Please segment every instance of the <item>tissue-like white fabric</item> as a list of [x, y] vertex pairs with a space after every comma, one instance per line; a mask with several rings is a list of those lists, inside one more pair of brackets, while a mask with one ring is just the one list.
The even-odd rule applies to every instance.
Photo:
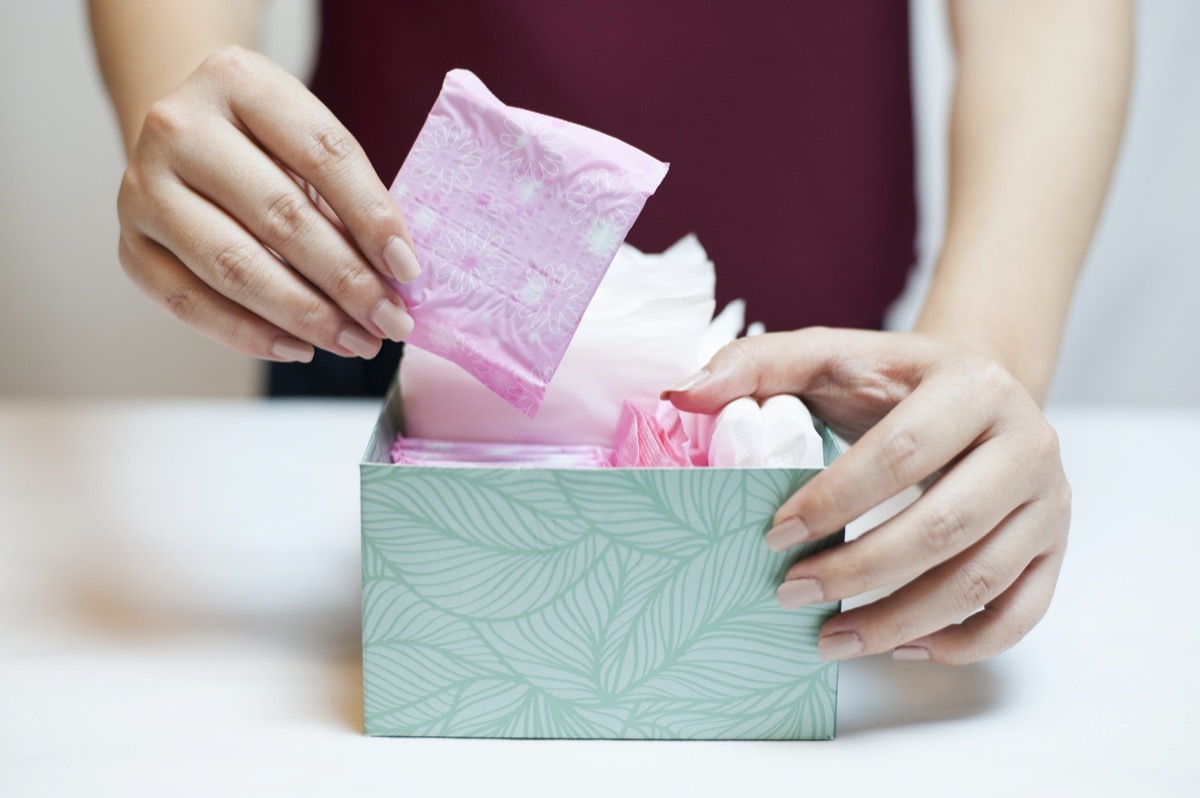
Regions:
[[761, 409], [755, 399], [744, 397], [727, 404], [716, 417], [708, 452], [708, 464], [715, 467], [751, 467], [764, 465], [763, 440], [763, 426]]
[[[515, 442], [611, 446], [624, 400], [653, 413], [661, 390], [694, 371], [707, 360], [702, 351], [717, 349], [740, 332], [741, 319], [727, 318], [719, 336], [706, 336], [714, 308], [715, 275], [713, 265], [695, 236], [689, 235], [661, 254], [646, 254], [623, 244], [590, 303], [549, 387], [537, 419], [532, 419], [484, 387], [459, 366], [414, 347], [406, 347], [399, 371], [407, 437], [465, 441]], [[696, 425], [693, 420], [688, 431], [690, 437]], [[735, 320], [737, 329], [726, 337]]]
[[763, 438], [763, 464], [768, 467], [803, 468], [820, 468], [824, 466], [823, 445], [810, 412], [798, 397], [791, 395], [779, 395], [767, 399], [761, 406]]
[[781, 395], [767, 399], [761, 407], [753, 398], [744, 397], [729, 403], [717, 416], [714, 423], [708, 453], [708, 465], [715, 467], [753, 467], [820, 468], [824, 465], [822, 442], [809, 412], [797, 396]]

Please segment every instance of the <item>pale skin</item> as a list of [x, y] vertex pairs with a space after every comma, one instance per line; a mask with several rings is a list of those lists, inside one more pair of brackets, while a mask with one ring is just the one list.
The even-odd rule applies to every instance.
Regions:
[[[713, 412], [737, 397], [794, 393], [856, 445], [782, 504], [764, 544], [779, 550], [834, 533], [874, 505], [933, 476], [932, 485], [908, 509], [855, 541], [798, 561], [778, 591], [784, 606], [847, 598], [894, 584], [891, 594], [831, 618], [820, 631], [819, 652], [828, 660], [892, 651], [897, 658], [968, 664], [1010, 648], [1038, 623], [1049, 605], [1065, 553], [1071, 501], [1055, 434], [1040, 410], [1050, 384], [1070, 296], [1099, 214], [1123, 127], [1131, 63], [1132, 0], [955, 0], [949, 4], [958, 68], [951, 122], [949, 218], [932, 286], [913, 334], [811, 328], [738, 341], [719, 352], [700, 374], [663, 393], [682, 409]], [[121, 259], [127, 273], [154, 300], [203, 335], [248, 355], [273, 360], [308, 360], [317, 346], [344, 356], [373, 357], [384, 338], [403, 339], [413, 325], [384, 275], [411, 281], [420, 270], [405, 222], [352, 136], [301, 83], [255, 52], [260, 6], [250, 0], [193, 3], [182, 0], [91, 0], [93, 29], [103, 71], [120, 120], [130, 162], [120, 193]]]

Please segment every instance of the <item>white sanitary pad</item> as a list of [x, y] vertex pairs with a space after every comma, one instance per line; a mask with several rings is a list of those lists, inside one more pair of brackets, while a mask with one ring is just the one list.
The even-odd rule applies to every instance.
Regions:
[[749, 467], [820, 468], [824, 466], [823, 445], [811, 415], [798, 397], [788, 395], [770, 397], [760, 406], [756, 400], [746, 397], [731, 402], [716, 416], [708, 452], [708, 465], [715, 467]]

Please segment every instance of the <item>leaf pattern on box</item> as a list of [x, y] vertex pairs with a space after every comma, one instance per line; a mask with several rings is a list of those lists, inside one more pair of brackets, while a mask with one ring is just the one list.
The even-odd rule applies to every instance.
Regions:
[[769, 551], [761, 540], [779, 503], [816, 471], [688, 469], [684, 470], [419, 469], [365, 465], [362, 480], [364, 689], [366, 732], [376, 735], [564, 738], [802, 739], [833, 736], [837, 663], [820, 663], [815, 648], [817, 629], [836, 607], [835, 603], [784, 612], [773, 594], [787, 567], [805, 551], [781, 555]]

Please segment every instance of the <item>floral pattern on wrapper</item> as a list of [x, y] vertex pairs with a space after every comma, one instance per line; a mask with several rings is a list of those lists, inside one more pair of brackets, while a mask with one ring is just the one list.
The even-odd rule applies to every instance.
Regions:
[[535, 330], [545, 325], [551, 334], [559, 334], [564, 327], [578, 325], [586, 302], [585, 294], [587, 287], [576, 271], [563, 264], [542, 272], [532, 269], [527, 272], [525, 284], [518, 295], [523, 305], [519, 316], [529, 319], [530, 327]]
[[562, 132], [552, 127], [550, 119], [529, 117], [524, 119], [516, 118], [505, 118], [504, 124], [508, 132], [501, 135], [500, 140], [506, 150], [501, 161], [514, 167], [513, 177], [518, 182], [528, 177], [538, 184], [544, 183], [547, 179], [558, 175], [564, 162], [565, 143]]
[[433, 254], [437, 264], [435, 273], [452, 294], [480, 292], [495, 285], [498, 272], [502, 271], [506, 265], [501, 249], [504, 238], [494, 233], [490, 224], [484, 224], [477, 228], [473, 223], [467, 223], [462, 229], [451, 231], [441, 239], [440, 246], [434, 249]]
[[468, 188], [472, 185], [472, 173], [482, 165], [482, 158], [477, 154], [480, 146], [469, 131], [450, 125], [442, 124], [431, 130], [422, 131], [411, 157], [415, 158], [414, 175], [422, 180], [422, 186], [427, 189], [435, 186], [447, 194], [457, 187]]

